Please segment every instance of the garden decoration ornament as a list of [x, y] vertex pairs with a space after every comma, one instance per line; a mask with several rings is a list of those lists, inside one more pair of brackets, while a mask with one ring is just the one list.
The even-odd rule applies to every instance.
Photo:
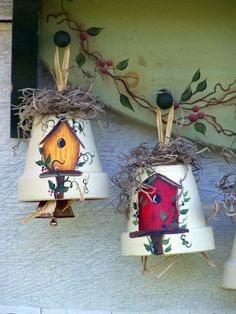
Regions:
[[[219, 212], [222, 212], [232, 219], [232, 223], [236, 223], [236, 173], [234, 170], [229, 173], [223, 176], [219, 183], [218, 187], [220, 191], [224, 195], [223, 200], [215, 204], [215, 207], [213, 208], [214, 216]], [[223, 270], [222, 286], [226, 289], [236, 289], [236, 233], [235, 233], [233, 242], [232, 247], [231, 255], [229, 259], [224, 263]], [[235, 153], [234, 156], [235, 158]]]
[[[113, 181], [121, 190], [118, 210], [123, 212], [128, 218], [127, 232], [121, 234], [121, 247], [122, 255], [128, 256], [133, 255], [144, 257], [151, 255], [167, 255], [199, 252], [207, 260], [209, 264], [214, 265], [211, 261], [206, 252], [215, 248], [213, 229], [206, 224], [197, 187], [192, 170], [196, 173], [200, 168], [199, 152], [194, 144], [187, 140], [179, 137], [171, 140], [171, 133], [173, 125], [174, 112], [173, 107], [173, 99], [170, 91], [161, 89], [156, 100], [158, 107], [156, 111], [158, 136], [159, 141], [155, 146], [150, 148], [142, 144], [121, 157], [122, 162], [118, 171], [113, 177]], [[165, 137], [164, 139], [161, 120], [161, 109], [169, 109]], [[143, 268], [146, 269], [146, 263]]]
[[234, 239], [232, 247], [231, 255], [229, 259], [224, 263], [223, 273], [223, 277], [222, 286], [226, 289], [236, 289], [236, 232], [234, 238]]
[[[82, 201], [88, 199], [100, 199], [108, 197], [108, 182], [107, 175], [102, 171], [89, 120], [93, 118], [97, 119], [99, 114], [104, 112], [104, 104], [90, 93], [91, 83], [83, 88], [68, 85], [68, 75], [70, 55], [70, 36], [67, 32], [61, 31], [56, 33], [54, 37], [55, 49], [54, 63], [55, 67], [53, 75], [56, 83], [56, 90], [48, 89], [23, 89], [22, 105], [19, 109], [19, 128], [23, 129], [24, 135], [32, 128], [24, 174], [19, 179], [19, 200], [29, 202], [39, 202], [37, 210], [22, 221], [26, 223], [36, 217], [51, 218], [51, 225], [57, 225], [57, 218], [75, 217], [71, 206], [78, 200]], [[63, 52], [63, 60], [61, 65], [59, 56]]]

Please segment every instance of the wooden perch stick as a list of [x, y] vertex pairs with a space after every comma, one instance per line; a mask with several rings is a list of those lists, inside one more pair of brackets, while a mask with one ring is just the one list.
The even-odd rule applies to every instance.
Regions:
[[166, 130], [165, 141], [165, 145], [167, 145], [169, 143], [171, 135], [173, 125], [174, 113], [174, 106], [172, 106], [169, 111], [168, 117]]
[[56, 83], [58, 91], [61, 91], [65, 89], [67, 85], [68, 79], [68, 71], [69, 65], [70, 51], [69, 44], [65, 49], [62, 66], [61, 68], [59, 57], [59, 50], [57, 46], [56, 47], [54, 59], [55, 69], [55, 73]]
[[162, 117], [161, 110], [159, 107], [156, 110], [156, 120], [158, 135], [159, 143], [162, 144], [163, 144], [164, 140], [163, 135]]

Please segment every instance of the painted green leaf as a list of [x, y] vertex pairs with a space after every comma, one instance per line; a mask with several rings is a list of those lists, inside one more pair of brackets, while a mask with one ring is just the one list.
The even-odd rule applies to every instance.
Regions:
[[174, 201], [176, 200], [176, 195], [172, 196], [171, 200]]
[[84, 166], [86, 162], [80, 162], [78, 163], [77, 164], [78, 167], [83, 167]]
[[46, 167], [51, 161], [51, 157], [49, 153], [49, 156], [46, 158], [45, 163]]
[[185, 198], [184, 201], [187, 202], [191, 199], [190, 196], [189, 198]]
[[180, 222], [180, 224], [184, 224], [185, 222], [188, 218], [188, 216], [187, 216], [183, 219], [184, 220]]
[[199, 80], [201, 75], [200, 70], [199, 68], [195, 73], [192, 78], [192, 81], [190, 82], [195, 82]]
[[44, 150], [43, 147], [40, 147], [39, 149], [39, 153], [42, 155]]
[[123, 106], [133, 111], [134, 111], [134, 110], [130, 102], [128, 97], [126, 95], [122, 94], [120, 94], [120, 101]]
[[79, 68], [81, 68], [84, 64], [86, 60], [86, 59], [83, 53], [81, 51], [76, 57], [76, 61]]
[[188, 193], [188, 191], [187, 191], [183, 193], [183, 196], [186, 197]]
[[133, 207], [136, 211], [138, 207], [137, 208], [137, 203], [135, 202], [133, 202]]
[[206, 134], [206, 128], [205, 124], [204, 124], [201, 122], [196, 122], [194, 125], [194, 129], [198, 132], [204, 135]]
[[160, 216], [163, 221], [166, 217], [166, 212], [165, 211], [161, 211]]
[[145, 248], [149, 253], [151, 250], [151, 248], [149, 244], [145, 244], [144, 242], [144, 246]]
[[172, 248], [170, 244], [164, 251], [166, 253], [170, 252]]
[[118, 63], [116, 67], [116, 69], [121, 70], [122, 70], [126, 69], [128, 65], [129, 59], [125, 59], [127, 60], [124, 60]]
[[182, 229], [186, 229], [187, 228], [187, 224], [183, 224], [185, 225], [181, 225], [180, 228]]
[[206, 79], [204, 80], [198, 84], [196, 90], [197, 92], [201, 92], [205, 90], [207, 87], [207, 80]]
[[138, 225], [138, 222], [135, 220], [133, 220], [133, 224], [136, 225]]
[[145, 206], [147, 204], [147, 200], [143, 200], [141, 204], [143, 206]]
[[190, 210], [188, 209], [182, 209], [181, 211], [180, 209], [180, 214], [184, 215], [188, 213], [187, 212]]
[[64, 193], [68, 191], [69, 189], [69, 187], [63, 186], [59, 186], [58, 189], [60, 192]]
[[83, 128], [80, 122], [79, 125], [79, 132], [82, 133], [83, 132]]
[[50, 190], [54, 191], [55, 189], [55, 184], [50, 180], [48, 180], [48, 185]]
[[88, 35], [93, 36], [97, 36], [103, 29], [104, 28], [96, 27], [92, 27], [86, 30], [86, 31]]
[[176, 210], [175, 209], [173, 206], [170, 210], [170, 213], [172, 213]]
[[191, 86], [188, 86], [185, 90], [181, 96], [181, 101], [183, 102], [187, 101], [191, 98], [192, 94]]
[[41, 160], [37, 161], [35, 163], [40, 166], [43, 166], [44, 164], [45, 163]]
[[169, 244], [170, 238], [166, 238], [168, 239], [163, 239], [162, 242], [163, 245], [165, 245]]
[[175, 228], [177, 228], [177, 223], [172, 223], [171, 222], [170, 227]]

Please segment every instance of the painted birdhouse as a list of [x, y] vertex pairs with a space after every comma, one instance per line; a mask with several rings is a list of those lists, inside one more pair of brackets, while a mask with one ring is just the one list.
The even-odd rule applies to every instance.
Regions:
[[183, 233], [188, 232], [188, 229], [179, 229], [179, 211], [177, 207], [178, 190], [183, 189], [180, 185], [163, 175], [159, 174], [154, 174], [144, 181], [142, 185], [148, 188], [138, 193], [139, 219], [139, 231], [130, 233], [130, 237], [150, 236], [154, 245], [154, 254], [163, 254], [162, 243], [162, 235], [165, 234]]
[[47, 167], [49, 169], [57, 169], [57, 171], [72, 171], [76, 168], [79, 156], [81, 146], [85, 148], [84, 146], [70, 125], [67, 120], [59, 120], [55, 126], [46, 136], [39, 144], [42, 148], [43, 157], [45, 161], [48, 160]]
[[168, 232], [174, 231], [179, 228], [179, 212], [177, 207], [178, 189], [182, 189], [180, 185], [160, 174], [155, 174], [150, 177], [146, 180], [144, 182], [145, 185], [150, 186], [145, 193], [142, 191], [138, 193], [139, 207], [139, 231], [152, 231], [157, 230], [163, 233]]
[[73, 213], [70, 207], [71, 200], [98, 199], [102, 199], [108, 197], [108, 179], [106, 174], [102, 171], [98, 154], [89, 121], [80, 119], [60, 119], [54, 115], [45, 115], [43, 118], [39, 117], [34, 123], [32, 131], [24, 173], [19, 179], [19, 198], [23, 201], [39, 201], [37, 217], [50, 217], [54, 218], [73, 217]]
[[142, 174], [142, 190], [134, 192], [131, 199], [131, 210], [129, 215], [127, 232], [123, 232], [121, 236], [121, 247], [122, 255], [129, 256], [129, 255], [142, 256], [165, 254], [178, 254], [207, 251], [215, 248], [213, 231], [212, 227], [207, 226], [202, 208], [197, 186], [190, 166], [179, 165], [162, 165], [155, 167], [155, 173], [151, 176], [146, 173]]

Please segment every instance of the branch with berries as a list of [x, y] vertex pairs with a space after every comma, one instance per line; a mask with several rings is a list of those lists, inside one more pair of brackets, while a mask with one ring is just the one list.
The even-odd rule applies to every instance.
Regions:
[[[236, 132], [227, 128], [219, 123], [216, 117], [207, 113], [207, 108], [220, 105], [227, 106], [236, 105], [236, 80], [230, 84], [225, 88], [219, 83], [216, 84], [211, 92], [203, 95], [207, 88], [207, 79], [201, 80], [201, 73], [199, 68], [194, 74], [190, 82], [182, 93], [180, 101], [173, 101], [173, 106], [175, 114], [173, 121], [176, 125], [184, 126], [193, 125], [195, 130], [205, 136], [207, 130], [205, 122], [214, 128], [218, 134], [222, 134], [228, 137], [236, 137]], [[61, 11], [57, 14], [51, 14], [47, 16], [47, 21], [51, 18], [58, 19], [57, 24], [67, 23], [68, 28], [79, 33], [80, 47], [80, 51], [76, 58], [77, 64], [85, 76], [91, 75], [83, 69], [87, 59], [93, 62], [95, 66], [95, 71], [101, 75], [103, 79], [109, 78], [113, 81], [118, 92], [121, 105], [130, 110], [134, 111], [134, 104], [147, 110], [157, 115], [157, 107], [142, 96], [135, 94], [130, 88], [125, 75], [120, 75], [120, 71], [124, 70], [128, 67], [129, 59], [125, 59], [119, 62], [115, 66], [113, 61], [109, 58], [105, 58], [97, 51], [92, 51], [89, 46], [90, 40], [94, 37], [100, 34], [103, 29], [102, 27], [92, 27], [85, 29], [83, 25], [71, 18], [64, 5], [64, 0], [61, 0]], [[157, 119], [168, 126], [168, 121], [170, 121], [170, 115], [166, 112]], [[177, 118], [177, 112], [183, 110], [182, 112], [192, 111], [186, 115], [181, 113], [181, 117]], [[217, 96], [220, 92], [222, 96]], [[118, 69], [119, 74], [116, 73]], [[157, 106], [159, 105], [157, 100]], [[195, 97], [200, 95], [200, 97]]]

